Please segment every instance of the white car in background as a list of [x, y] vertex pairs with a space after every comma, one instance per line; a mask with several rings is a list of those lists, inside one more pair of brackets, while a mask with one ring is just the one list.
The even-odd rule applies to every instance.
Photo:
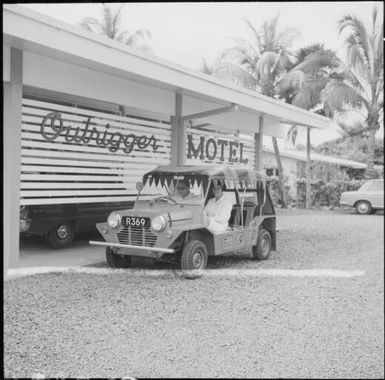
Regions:
[[356, 191], [349, 191], [341, 193], [340, 204], [341, 206], [355, 207], [359, 214], [370, 214], [375, 212], [379, 209], [384, 209], [384, 179], [376, 179], [374, 180], [370, 180], [366, 182]]

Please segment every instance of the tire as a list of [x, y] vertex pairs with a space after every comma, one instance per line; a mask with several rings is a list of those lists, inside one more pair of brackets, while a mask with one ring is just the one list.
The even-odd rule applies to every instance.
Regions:
[[69, 222], [64, 222], [59, 224], [49, 231], [49, 232], [45, 234], [45, 240], [47, 244], [51, 247], [55, 249], [60, 249], [65, 248], [71, 245], [74, 239], [75, 235], [75, 228], [73, 224]]
[[199, 272], [206, 267], [207, 263], [208, 256], [207, 249], [205, 244], [199, 240], [191, 240], [184, 248], [181, 257], [181, 268], [183, 272], [184, 277], [191, 279], [197, 278], [203, 275]]
[[272, 244], [271, 236], [269, 232], [265, 229], [261, 229], [258, 238], [257, 245], [253, 246], [252, 251], [254, 259], [259, 260], [267, 260], [270, 255]]
[[358, 201], [355, 205], [355, 207], [357, 211], [357, 213], [362, 215], [371, 214], [372, 212], [372, 208], [371, 204], [367, 201]]
[[107, 247], [106, 250], [106, 256], [107, 262], [111, 268], [130, 268], [132, 265], [132, 260], [130, 256], [124, 255], [120, 255], [116, 253], [109, 247]]

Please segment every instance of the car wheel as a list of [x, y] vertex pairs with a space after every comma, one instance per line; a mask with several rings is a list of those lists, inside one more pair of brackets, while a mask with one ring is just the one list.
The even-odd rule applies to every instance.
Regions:
[[253, 246], [252, 250], [253, 256], [256, 260], [267, 260], [271, 252], [272, 242], [270, 233], [266, 230], [265, 229], [261, 229], [258, 238], [257, 245]]
[[107, 246], [106, 251], [106, 256], [107, 262], [111, 268], [130, 268], [132, 265], [132, 260], [131, 256], [123, 255], [118, 254], [114, 252], [114, 250]]
[[200, 277], [202, 275], [200, 271], [204, 269], [207, 265], [208, 255], [206, 245], [202, 242], [198, 240], [192, 240], [184, 247], [181, 258], [181, 268], [183, 272], [184, 277], [192, 279]]
[[372, 208], [371, 204], [367, 201], [360, 201], [356, 203], [355, 207], [358, 213], [361, 214], [369, 214], [372, 212]]
[[45, 240], [47, 244], [51, 247], [55, 249], [59, 249], [64, 248], [70, 246], [74, 239], [75, 235], [75, 229], [73, 224], [69, 222], [64, 222], [59, 224], [52, 229], [47, 233], [45, 235]]

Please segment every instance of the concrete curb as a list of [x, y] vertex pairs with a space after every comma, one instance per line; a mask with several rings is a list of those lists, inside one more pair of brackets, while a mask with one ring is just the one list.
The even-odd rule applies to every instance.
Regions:
[[[363, 276], [366, 272], [362, 270], [350, 270], [324, 269], [304, 269], [300, 270], [290, 269], [205, 269], [200, 273], [205, 277], [219, 277], [217, 276], [229, 277], [299, 277], [303, 278], [308, 277], [332, 277], [347, 278]], [[86, 267], [35, 267], [31, 268], [24, 268], [8, 269], [5, 281], [21, 277], [30, 276], [38, 274], [51, 273], [81, 273], [102, 275], [113, 274], [124, 274], [137, 277], [183, 277], [182, 270], [177, 270], [133, 269], [93, 268]]]

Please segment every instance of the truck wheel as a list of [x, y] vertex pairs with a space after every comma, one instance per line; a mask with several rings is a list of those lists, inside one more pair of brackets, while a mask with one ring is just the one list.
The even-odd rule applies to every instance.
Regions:
[[356, 203], [355, 206], [356, 209], [359, 214], [370, 214], [372, 211], [372, 207], [370, 203], [366, 201], [360, 201]]
[[269, 255], [270, 255], [272, 243], [270, 234], [267, 230], [263, 229], [261, 229], [258, 238], [257, 245], [253, 246], [252, 250], [253, 256], [256, 260], [264, 260], [268, 259]]
[[184, 247], [183, 252], [181, 258], [181, 268], [184, 273], [184, 277], [193, 279], [201, 276], [199, 271], [205, 268], [207, 264], [208, 255], [206, 247], [204, 243], [198, 240], [192, 240]]
[[116, 253], [110, 247], [106, 247], [106, 258], [108, 263], [111, 268], [127, 268], [131, 267], [132, 263], [131, 257], [126, 255], [120, 255]]
[[73, 224], [69, 222], [64, 222], [59, 224], [52, 229], [47, 233], [45, 235], [45, 240], [48, 245], [55, 249], [59, 249], [64, 248], [70, 246], [74, 239], [75, 233], [75, 229]]

